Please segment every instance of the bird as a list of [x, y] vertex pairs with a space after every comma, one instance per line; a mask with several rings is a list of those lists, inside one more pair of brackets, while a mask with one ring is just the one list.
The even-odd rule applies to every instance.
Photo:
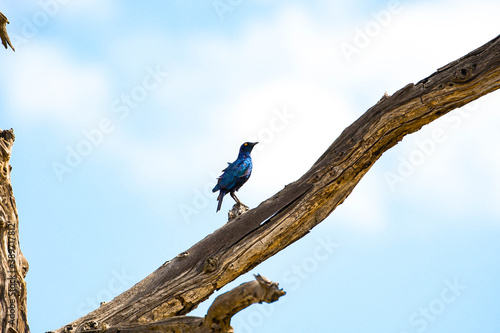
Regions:
[[217, 178], [218, 182], [212, 191], [214, 192], [219, 191], [219, 194], [217, 198], [218, 204], [216, 212], [220, 210], [224, 197], [228, 192], [238, 205], [242, 205], [241, 201], [237, 198], [235, 194], [250, 177], [252, 170], [252, 160], [250, 154], [253, 148], [259, 142], [245, 142], [240, 147], [237, 159], [231, 163], [228, 162], [228, 166], [221, 172], [223, 172], [221, 176]]

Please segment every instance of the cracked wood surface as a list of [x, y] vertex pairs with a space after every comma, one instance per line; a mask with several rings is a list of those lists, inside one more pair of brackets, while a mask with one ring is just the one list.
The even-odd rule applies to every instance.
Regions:
[[[148, 331], [178, 333], [232, 333], [234, 331], [230, 324], [231, 319], [236, 313], [253, 304], [262, 302], [271, 303], [276, 301], [282, 296], [286, 294], [283, 290], [279, 288], [277, 283], [273, 282], [262, 276], [256, 275], [256, 280], [244, 283], [217, 297], [209, 308], [205, 317], [180, 316], [172, 317], [144, 324], [138, 323], [113, 326], [92, 321], [86, 323], [83, 331], [90, 333], [106, 332], [107, 333], [136, 333]], [[66, 326], [66, 331], [71, 332], [74, 328], [71, 326]]]
[[[345, 130], [306, 173], [298, 180], [290, 184], [257, 207], [234, 219], [209, 235], [186, 251], [166, 263], [127, 291], [94, 311], [72, 323], [77, 332], [90, 320], [111, 325], [149, 323], [171, 317], [185, 315], [214, 292], [307, 234], [315, 226], [322, 221], [340, 204], [344, 201], [360, 180], [384, 152], [394, 146], [406, 135], [417, 131], [424, 125], [447, 113], [499, 88], [500, 84], [500, 36], [463, 57], [439, 69], [433, 74], [415, 84], [409, 84], [390, 96], [386, 95]], [[64, 327], [56, 331], [64, 332]]]
[[25, 279], [28, 269], [28, 263], [21, 251], [19, 244], [19, 223], [16, 205], [11, 184], [10, 176], [11, 168], [9, 162], [15, 137], [12, 130], [0, 130], [0, 240], [0, 324], [1, 332], [15, 333], [16, 332], [29, 332], [29, 328], [27, 320], [27, 293]]

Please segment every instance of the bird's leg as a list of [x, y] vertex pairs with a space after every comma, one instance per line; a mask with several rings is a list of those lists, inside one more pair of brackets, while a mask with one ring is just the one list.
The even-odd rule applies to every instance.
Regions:
[[235, 191], [231, 191], [230, 193], [231, 197], [235, 200], [237, 204], [242, 205], [241, 201], [237, 198], [234, 192]]

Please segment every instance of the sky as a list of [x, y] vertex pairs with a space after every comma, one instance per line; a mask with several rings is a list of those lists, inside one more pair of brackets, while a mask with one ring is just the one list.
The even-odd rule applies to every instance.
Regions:
[[[32, 332], [43, 332], [58, 328], [82, 316], [131, 287], [169, 259], [182, 252], [224, 224], [233, 199], [226, 198], [220, 212], [216, 213], [216, 195], [210, 191], [222, 169], [236, 158], [239, 146], [246, 141], [260, 141], [253, 152], [254, 174], [237, 195], [251, 209], [297, 179], [308, 170], [340, 133], [382, 97], [432, 74], [435, 70], [495, 38], [500, 30], [500, 2], [486, 0], [384, 1], [155, 1], [39, 0], [27, 3], [2, 1], [0, 9], [9, 19], [8, 31], [16, 51], [0, 50], [0, 129], [15, 129], [11, 176], [19, 214], [21, 248], [28, 261], [28, 319]], [[288, 293], [275, 303], [249, 306], [231, 320], [236, 332], [396, 332], [497, 332], [500, 328], [500, 268], [496, 254], [500, 252], [500, 170], [499, 92], [494, 92], [437, 120], [405, 138], [381, 157], [342, 205], [309, 234], [214, 294], [190, 314], [202, 317], [215, 297], [260, 274], [278, 283]]]

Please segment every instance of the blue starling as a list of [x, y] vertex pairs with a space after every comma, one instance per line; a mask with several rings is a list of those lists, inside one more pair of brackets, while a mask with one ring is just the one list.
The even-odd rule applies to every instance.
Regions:
[[242, 204], [235, 194], [249, 178], [252, 171], [252, 160], [250, 154], [253, 148], [258, 142], [246, 142], [241, 145], [237, 159], [233, 163], [229, 163], [228, 167], [224, 169], [222, 174], [218, 179], [217, 185], [213, 188], [213, 192], [219, 191], [218, 200], [217, 212], [220, 210], [224, 196], [229, 192], [231, 196], [238, 204]]

